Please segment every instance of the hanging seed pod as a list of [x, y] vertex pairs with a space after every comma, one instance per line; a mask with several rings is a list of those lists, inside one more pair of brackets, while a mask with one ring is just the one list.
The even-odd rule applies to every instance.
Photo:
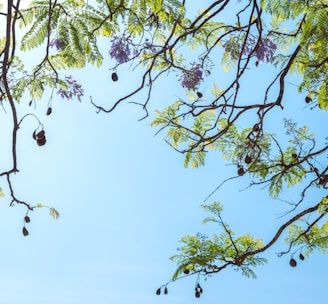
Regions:
[[198, 290], [195, 292], [195, 297], [198, 298], [200, 298], [201, 294]]
[[46, 131], [42, 130], [36, 134], [36, 139], [41, 139], [45, 138], [45, 132]]
[[297, 154], [293, 153], [292, 156], [294, 159], [297, 159]]
[[37, 142], [38, 146], [42, 146], [46, 144], [46, 138], [44, 137], [40, 139], [37, 139]]
[[245, 158], [245, 162], [246, 164], [250, 164], [252, 161], [252, 159], [248, 154]]
[[240, 166], [237, 172], [239, 176], [241, 176], [245, 174], [245, 172], [243, 168], [241, 167]]
[[301, 252], [299, 255], [300, 260], [304, 260], [305, 258], [303, 254]]
[[36, 140], [37, 140], [36, 134], [35, 130], [32, 135], [33, 139]]
[[32, 101], [31, 99], [28, 105], [31, 106], [32, 105]]
[[200, 92], [197, 92], [197, 94], [198, 98], [202, 98], [203, 96], [204, 95]]
[[112, 73], [111, 77], [113, 81], [116, 81], [114, 82], [118, 81], [118, 77], [117, 73], [113, 72], [115, 73]]
[[291, 258], [289, 263], [291, 267], [296, 267], [297, 265], [297, 263], [295, 259]]
[[255, 124], [253, 127], [253, 131], [258, 132], [259, 130], [259, 124]]
[[161, 293], [161, 288], [158, 288], [156, 291], [156, 295], [160, 295]]
[[25, 222], [28, 223], [30, 222], [30, 217], [29, 216], [25, 216], [24, 219]]
[[50, 106], [47, 110], [46, 115], [50, 115], [52, 113], [52, 109]]
[[168, 288], [166, 286], [164, 289], [164, 294], [167, 295], [168, 293]]
[[312, 100], [313, 99], [309, 96], [306, 96], [305, 101], [306, 103], [310, 103]]
[[27, 230], [24, 226], [22, 231], [24, 236], [28, 236], [29, 234], [28, 230]]
[[188, 269], [186, 269], [182, 272], [187, 275], [190, 273], [190, 270]]

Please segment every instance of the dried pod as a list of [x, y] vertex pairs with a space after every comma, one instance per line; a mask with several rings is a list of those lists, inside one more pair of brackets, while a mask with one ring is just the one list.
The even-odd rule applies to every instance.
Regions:
[[117, 73], [113, 72], [115, 73], [112, 73], [111, 77], [113, 81], [118, 81], [118, 77]]
[[198, 290], [195, 292], [195, 297], [198, 298], [200, 298], [201, 294]]
[[32, 105], [32, 101], [34, 100], [30, 100], [29, 105], [30, 107]]
[[245, 158], [245, 162], [246, 164], [250, 164], [252, 161], [252, 159], [248, 154]]
[[259, 125], [260, 124], [255, 124], [253, 127], [253, 131], [258, 132], [260, 128]]
[[202, 98], [203, 96], [204, 95], [200, 92], [197, 92], [197, 94], [198, 98]]
[[300, 260], [304, 260], [305, 258], [303, 254], [301, 252], [299, 255]]
[[164, 289], [164, 294], [167, 295], [168, 293], [168, 288], [166, 286]]
[[52, 109], [50, 106], [47, 110], [46, 115], [50, 115], [52, 113]]
[[161, 293], [161, 288], [158, 288], [156, 291], [156, 295], [160, 295]]
[[241, 167], [240, 166], [237, 172], [239, 176], [241, 176], [245, 174], [245, 172], [243, 168]]
[[294, 159], [297, 159], [297, 154], [293, 153], [292, 156]]
[[38, 146], [42, 146], [46, 144], [46, 138], [44, 137], [40, 139], [37, 139], [37, 142]]
[[36, 135], [36, 139], [41, 139], [45, 138], [45, 132], [46, 131], [43, 130], [39, 131]]
[[259, 64], [259, 61], [257, 60], [255, 63], [256, 68]]
[[25, 216], [24, 219], [25, 222], [28, 223], [30, 222], [30, 217], [29, 216]]
[[295, 259], [293, 258], [291, 258], [289, 263], [291, 267], [296, 267], [297, 265], [297, 263]]
[[28, 236], [29, 234], [28, 230], [27, 230], [24, 226], [22, 231], [24, 236]]
[[309, 96], [306, 96], [305, 101], [306, 103], [310, 103], [312, 100], [313, 99]]

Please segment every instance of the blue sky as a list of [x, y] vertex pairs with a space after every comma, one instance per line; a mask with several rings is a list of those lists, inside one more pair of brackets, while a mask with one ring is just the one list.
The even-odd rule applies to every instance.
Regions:
[[[235, 175], [235, 168], [222, 160], [218, 154], [210, 154], [204, 167], [196, 169], [184, 169], [182, 156], [168, 146], [163, 139], [164, 133], [154, 136], [157, 130], [149, 127], [151, 119], [137, 120], [145, 114], [136, 105], [124, 104], [111, 114], [96, 113], [89, 100], [90, 94], [95, 102], [107, 106], [127, 92], [138, 80], [139, 71], [133, 72], [126, 65], [118, 71], [119, 82], [111, 82], [109, 68], [113, 63], [107, 60], [100, 70], [91, 67], [73, 73], [86, 90], [83, 101], [66, 102], [55, 96], [53, 103], [53, 114], [46, 117], [47, 97], [39, 103], [36, 110], [28, 109], [40, 117], [46, 129], [47, 145], [38, 148], [31, 136], [38, 123], [30, 116], [22, 123], [18, 139], [18, 165], [20, 172], [13, 179], [16, 196], [23, 200], [55, 207], [62, 214], [57, 221], [51, 218], [46, 208], [30, 213], [31, 221], [27, 226], [31, 235], [25, 238], [21, 232], [25, 210], [22, 206], [9, 207], [9, 195], [0, 200], [0, 242], [2, 246], [0, 265], [0, 303], [17, 304], [61, 304], [114, 303], [118, 304], [137, 303], [256, 303], [324, 303], [326, 283], [324, 266], [327, 262], [327, 256], [317, 253], [294, 268], [288, 267], [289, 257], [276, 258], [275, 253], [285, 248], [278, 245], [263, 256], [269, 257], [269, 264], [256, 269], [257, 279], [248, 279], [230, 268], [202, 283], [205, 292], [199, 300], [194, 297], [195, 277], [186, 278], [169, 285], [169, 295], [155, 296], [155, 289], [168, 281], [175, 269], [175, 265], [167, 259], [176, 253], [179, 239], [186, 233], [193, 234], [202, 231], [211, 234], [220, 232], [215, 226], [204, 226], [200, 223], [206, 215], [199, 207], [207, 196], [223, 179]], [[247, 177], [225, 184], [212, 198], [226, 204], [223, 216], [238, 234], [249, 232], [268, 241], [285, 218], [278, 218], [288, 208], [283, 202], [269, 200], [265, 190], [238, 191], [248, 185]], [[294, 105], [303, 102], [305, 96], [296, 94], [292, 85], [286, 87], [286, 100], [290, 101], [285, 113], [275, 112], [267, 126], [269, 131], [279, 131], [283, 117], [294, 117], [304, 123], [322, 120], [325, 113], [300, 107], [296, 112]], [[173, 73], [155, 86], [150, 113], [184, 94], [177, 84], [177, 79]], [[10, 168], [10, 116], [0, 109], [2, 148], [0, 166]], [[243, 84], [249, 89], [244, 94], [256, 99], [255, 90], [273, 68], [262, 64], [257, 71], [260, 76], [252, 77]], [[26, 98], [18, 108], [21, 116], [28, 110]], [[284, 193], [284, 199], [296, 199], [294, 191]], [[317, 134], [325, 136], [318, 123], [313, 125]], [[218, 80], [228, 77], [218, 69]], [[204, 83], [205, 92], [210, 90], [210, 84]], [[319, 195], [313, 191], [313, 200], [319, 199]], [[6, 181], [2, 179], [1, 184], [6, 192]], [[104, 50], [109, 46], [104, 42]]]

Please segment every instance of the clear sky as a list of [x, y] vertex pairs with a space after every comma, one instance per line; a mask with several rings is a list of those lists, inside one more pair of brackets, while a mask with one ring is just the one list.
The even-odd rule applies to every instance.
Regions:
[[[55, 96], [53, 102], [53, 115], [46, 116], [48, 97], [28, 110], [38, 115], [45, 127], [48, 144], [38, 148], [31, 134], [38, 124], [31, 116], [22, 123], [18, 137], [18, 167], [20, 171], [13, 179], [16, 196], [35, 205], [39, 203], [55, 207], [61, 215], [57, 221], [51, 218], [47, 209], [39, 209], [29, 214], [32, 222], [26, 225], [31, 235], [24, 237], [21, 232], [26, 209], [21, 206], [9, 207], [9, 195], [0, 200], [0, 240], [1, 246], [0, 273], [0, 304], [98, 304], [113, 303], [118, 304], [207, 303], [267, 303], [325, 303], [327, 282], [326, 277], [327, 256], [317, 253], [294, 268], [289, 267], [289, 255], [278, 259], [275, 254], [285, 248], [281, 243], [262, 256], [269, 258], [269, 264], [255, 269], [258, 279], [248, 279], [230, 268], [201, 283], [205, 292], [199, 300], [194, 297], [195, 277], [186, 278], [169, 285], [169, 295], [155, 296], [155, 290], [170, 279], [176, 266], [167, 259], [176, 253], [179, 239], [186, 233], [193, 234], [198, 232], [221, 233], [218, 228], [210, 225], [203, 227], [200, 222], [206, 215], [199, 207], [210, 192], [225, 178], [235, 175], [235, 168], [222, 160], [218, 154], [210, 154], [204, 167], [196, 169], [184, 169], [183, 156], [169, 147], [163, 140], [164, 133], [154, 136], [157, 130], [150, 127], [151, 118], [138, 121], [144, 114], [137, 105], [124, 104], [111, 114], [96, 113], [88, 98], [91, 94], [94, 102], [107, 106], [123, 95], [139, 81], [138, 74], [125, 66], [118, 70], [119, 82], [112, 82], [108, 68], [114, 63], [107, 59], [100, 70], [91, 67], [73, 74], [86, 90], [83, 101], [66, 102]], [[277, 227], [287, 219], [278, 216], [289, 208], [282, 202], [269, 200], [266, 190], [252, 189], [240, 192], [248, 185], [247, 177], [226, 184], [212, 198], [226, 204], [223, 216], [237, 234], [250, 232], [266, 241], [272, 237]], [[323, 118], [324, 113], [306, 108], [295, 111], [295, 104], [304, 102], [304, 96], [295, 93], [295, 88], [291, 85], [286, 88], [286, 113], [276, 111], [267, 126], [268, 130], [279, 130], [283, 117], [292, 117], [301, 121], [300, 125]], [[185, 93], [179, 87], [177, 78], [173, 74], [156, 85], [149, 114]], [[10, 168], [10, 122], [9, 107], [0, 110], [1, 168]], [[243, 84], [250, 90], [244, 92], [255, 98], [254, 90], [259, 84], [255, 79], [262, 79], [272, 71], [272, 67], [262, 64], [256, 72], [260, 74]], [[28, 98], [17, 108], [22, 116], [28, 109]], [[292, 191], [284, 194], [283, 199], [298, 199]], [[319, 124], [314, 124], [315, 131], [324, 136]], [[224, 79], [225, 75], [218, 67], [218, 79]], [[3, 178], [0, 182], [7, 193], [6, 182]], [[208, 93], [211, 84], [202, 85]], [[320, 197], [313, 193], [314, 202]], [[108, 43], [104, 42], [103, 49], [108, 48]], [[134, 101], [142, 101], [142, 95]], [[39, 55], [33, 55], [36, 61]]]

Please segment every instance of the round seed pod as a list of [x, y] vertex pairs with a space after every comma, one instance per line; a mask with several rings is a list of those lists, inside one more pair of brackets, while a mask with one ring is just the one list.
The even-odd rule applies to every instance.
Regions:
[[167, 295], [168, 293], [168, 288], [166, 286], [164, 289], [164, 294]]
[[47, 110], [46, 115], [50, 115], [52, 113], [52, 109], [50, 106]]
[[44, 136], [43, 138], [37, 139], [37, 142], [38, 146], [42, 146], [46, 144], [46, 139]]
[[161, 293], [161, 288], [158, 288], [156, 291], [156, 295], [160, 295]]
[[116, 81], [114, 82], [118, 81], [118, 77], [117, 73], [113, 72], [115, 73], [112, 73], [111, 77], [113, 81]]
[[24, 219], [25, 222], [28, 223], [30, 222], [30, 217], [29, 216], [25, 216]]
[[312, 100], [313, 99], [309, 96], [306, 96], [305, 101], [306, 103], [310, 103]]
[[245, 158], [245, 162], [246, 164], [250, 164], [252, 161], [252, 159], [248, 154]]
[[292, 156], [294, 159], [297, 159], [297, 154], [293, 153]]
[[46, 131], [43, 130], [39, 131], [36, 135], [36, 139], [41, 139], [45, 138], [45, 132]]
[[200, 298], [201, 294], [198, 290], [195, 292], [195, 297], [198, 298]]
[[189, 274], [190, 270], [189, 269], [185, 269], [183, 272], [185, 273], [183, 274], [187, 274], [185, 275]]
[[253, 131], [257, 132], [258, 130], [259, 132], [259, 127], [260, 129], [259, 124], [255, 124], [253, 127]]
[[204, 95], [200, 92], [197, 92], [197, 94], [198, 98], [202, 98], [203, 96]]
[[305, 258], [303, 254], [301, 252], [299, 255], [300, 260], [304, 260]]
[[243, 168], [241, 167], [240, 166], [237, 172], [239, 176], [241, 176], [245, 174], [245, 172]]
[[22, 231], [24, 236], [28, 236], [29, 234], [28, 230], [27, 230], [24, 226]]
[[291, 258], [289, 263], [291, 267], [296, 267], [297, 265], [297, 263], [295, 259], [293, 258]]

